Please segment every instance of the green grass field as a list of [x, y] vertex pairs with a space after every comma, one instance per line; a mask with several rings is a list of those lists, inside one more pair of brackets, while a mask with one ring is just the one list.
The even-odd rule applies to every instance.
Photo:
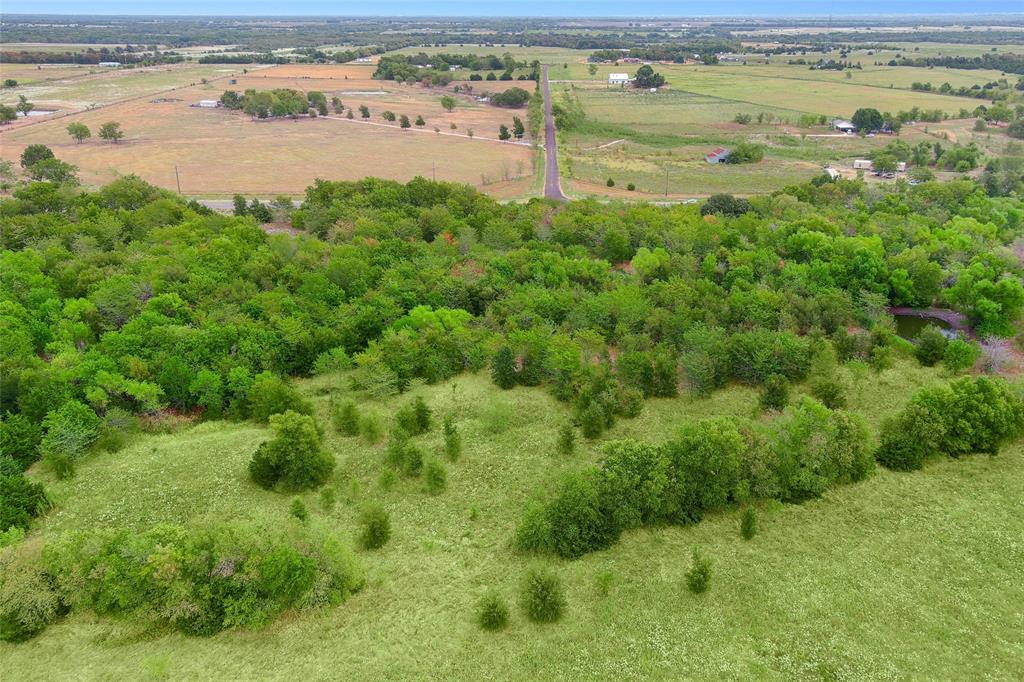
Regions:
[[[553, 455], [556, 432], [569, 413], [539, 388], [499, 392], [484, 375], [463, 376], [442, 385], [417, 388], [438, 414], [455, 413], [466, 451], [449, 469], [448, 490], [429, 497], [416, 479], [382, 490], [383, 447], [329, 433], [327, 443], [340, 462], [333, 481], [341, 502], [327, 513], [314, 493], [303, 496], [315, 523], [349, 535], [359, 502], [379, 499], [391, 511], [392, 542], [376, 553], [362, 553], [368, 576], [367, 588], [338, 608], [286, 617], [259, 631], [228, 631], [210, 638], [189, 638], [128, 619], [71, 616], [24, 645], [0, 644], [5, 680], [100, 679], [752, 679], [1019, 679], [1024, 672], [1024, 547], [1019, 540], [1024, 530], [1024, 448], [1017, 444], [996, 458], [981, 456], [932, 463], [921, 473], [897, 474], [881, 470], [867, 482], [830, 491], [823, 499], [799, 506], [773, 504], [760, 507], [762, 532], [749, 543], [739, 538], [737, 511], [715, 513], [697, 527], [648, 529], [629, 533], [613, 548], [573, 562], [551, 562], [567, 587], [568, 609], [561, 623], [543, 626], [529, 624], [514, 605], [511, 626], [500, 634], [485, 634], [473, 622], [474, 601], [491, 586], [514, 604], [518, 579], [531, 560], [510, 550], [509, 538], [526, 501], [559, 473], [598, 460], [600, 444], [585, 444], [570, 458]], [[144, 436], [119, 453], [95, 456], [69, 482], [48, 481], [58, 503], [37, 532], [45, 538], [70, 529], [109, 525], [143, 528], [162, 521], [245, 518], [285, 523], [291, 498], [259, 489], [246, 476], [246, 463], [266, 431], [251, 424], [207, 423], [173, 435]], [[754, 416], [757, 393], [734, 386], [701, 401], [685, 397], [648, 401], [638, 419], [619, 422], [607, 438], [665, 439], [685, 420], [714, 415]], [[902, 360], [894, 369], [869, 377], [851, 391], [851, 409], [863, 413], [873, 430], [917, 389], [946, 377]], [[688, 594], [682, 579], [694, 544], [703, 546], [715, 564], [712, 590], [699, 598]], [[329, 376], [301, 382], [326, 425], [329, 396], [346, 394], [344, 376]], [[361, 408], [389, 416], [410, 394]], [[429, 451], [441, 447], [439, 428], [417, 439]]]

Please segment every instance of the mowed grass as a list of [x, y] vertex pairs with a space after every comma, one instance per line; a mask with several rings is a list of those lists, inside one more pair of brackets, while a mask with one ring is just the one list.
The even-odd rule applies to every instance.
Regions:
[[[361, 553], [369, 577], [366, 589], [338, 608], [286, 617], [262, 630], [225, 632], [210, 638], [188, 638], [134, 622], [75, 614], [24, 645], [0, 645], [5, 680], [96, 679], [781, 679], [1018, 679], [1024, 672], [1024, 546], [1019, 542], [1024, 526], [1024, 450], [1019, 443], [995, 457], [980, 456], [930, 463], [922, 473], [897, 474], [881, 470], [865, 483], [833, 489], [822, 499], [799, 506], [760, 504], [761, 533], [749, 543], [739, 539], [737, 511], [722, 511], [691, 528], [659, 528], [630, 532], [613, 548], [573, 562], [546, 560], [566, 584], [568, 607], [562, 622], [542, 627], [527, 623], [514, 603], [519, 577], [533, 561], [509, 549], [510, 536], [527, 500], [561, 473], [598, 460], [599, 445], [584, 443], [572, 457], [553, 455], [555, 436], [569, 412], [539, 388], [500, 392], [482, 374], [418, 389], [438, 414], [454, 413], [465, 444], [463, 457], [449, 466], [448, 490], [428, 497], [414, 478], [382, 490], [383, 448], [328, 432], [327, 445], [340, 464], [332, 482], [341, 500], [333, 512], [322, 509], [314, 492], [303, 496], [314, 522], [351, 535], [359, 503], [380, 500], [392, 514], [393, 540], [379, 552]], [[253, 425], [212, 423], [172, 435], [145, 437], [119, 453], [96, 456], [71, 481], [49, 483], [59, 503], [36, 531], [46, 537], [74, 527], [111, 526], [147, 527], [156, 522], [222, 518], [285, 519], [291, 497], [260, 491], [244, 475], [248, 458], [267, 432]], [[650, 400], [637, 420], [620, 422], [609, 436], [661, 441], [686, 420], [715, 415], [754, 416], [758, 394], [747, 387], [730, 387], [705, 400]], [[870, 377], [851, 392], [851, 408], [864, 414], [873, 430], [918, 388], [946, 378], [902, 360], [895, 369]], [[501, 634], [485, 634], [472, 622], [476, 599], [493, 586], [513, 604], [512, 624]], [[686, 592], [684, 576], [695, 543], [715, 561], [712, 589], [700, 598]], [[347, 394], [343, 375], [301, 382], [326, 426], [329, 397]], [[360, 407], [388, 417], [412, 395]], [[437, 427], [417, 440], [429, 452], [441, 447]]]
[[[531, 192], [534, 151], [528, 147], [497, 142], [498, 128], [503, 123], [511, 128], [513, 116], [526, 113], [477, 104], [470, 97], [461, 97], [454, 112], [447, 112], [439, 105], [443, 91], [347, 77], [362, 73], [346, 65], [297, 69], [293, 66], [239, 74], [234, 85], [225, 80], [181, 88], [152, 98], [143, 98], [7, 131], [0, 157], [15, 160], [27, 144], [40, 143], [50, 146], [59, 158], [79, 167], [84, 184], [99, 185], [132, 172], [161, 187], [177, 190], [179, 180], [182, 194], [204, 196], [301, 194], [315, 179], [352, 180], [373, 176], [405, 181], [417, 176], [470, 184], [501, 198], [519, 197]], [[396, 123], [387, 127], [363, 124], [357, 110], [355, 121], [317, 119], [254, 121], [240, 112], [192, 107], [201, 99], [218, 99], [225, 89], [250, 89], [291, 88], [306, 92], [316, 90], [341, 98], [346, 108], [370, 107], [373, 123], [384, 123], [381, 115], [386, 108], [414, 119], [423, 114], [427, 126], [403, 132]], [[101, 142], [95, 135], [101, 123], [112, 120], [120, 122], [127, 137], [117, 144]], [[66, 126], [72, 120], [85, 122], [94, 132], [93, 139], [78, 145], [67, 135]], [[447, 134], [467, 135], [472, 128], [477, 140]]]

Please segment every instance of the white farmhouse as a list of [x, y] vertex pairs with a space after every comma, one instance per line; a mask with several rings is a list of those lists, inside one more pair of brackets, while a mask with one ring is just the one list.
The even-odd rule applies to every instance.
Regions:
[[627, 73], [610, 73], [608, 77], [608, 85], [625, 85], [630, 83], [631, 79]]

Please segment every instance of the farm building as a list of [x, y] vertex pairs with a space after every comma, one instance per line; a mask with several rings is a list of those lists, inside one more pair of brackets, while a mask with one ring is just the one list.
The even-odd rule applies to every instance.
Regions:
[[704, 157], [706, 162], [710, 164], [725, 163], [731, 152], [724, 148], [718, 147]]
[[103, 62], [98, 62], [97, 66], [102, 67], [106, 67], [115, 68], [121, 65], [119, 62], [113, 61], [101, 61]]
[[623, 63], [641, 63], [641, 59], [636, 57], [625, 57], [620, 60]]
[[355, 61], [358, 63], [372, 63], [372, 58], [370, 57], [358, 57]]
[[846, 120], [837, 119], [832, 121], [832, 127], [836, 130], [845, 133], [855, 133], [857, 130], [856, 126], [851, 122]]
[[631, 80], [627, 73], [610, 73], [608, 77], [608, 83], [611, 85], [623, 85], [628, 84]]
[[858, 159], [853, 161], [853, 168], [856, 170], [870, 170], [872, 167], [872, 161], [864, 159]]
[[200, 100], [195, 106], [202, 108], [216, 108], [221, 106], [221, 102], [218, 100]]

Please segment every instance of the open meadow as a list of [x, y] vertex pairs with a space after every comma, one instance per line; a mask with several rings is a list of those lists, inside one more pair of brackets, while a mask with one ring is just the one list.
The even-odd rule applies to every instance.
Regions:
[[[24, 645], [0, 644], [9, 682], [76, 677], [94, 679], [338, 679], [648, 679], [653, 678], [873, 679], [969, 677], [1018, 678], [1024, 671], [1024, 626], [1018, 606], [1024, 599], [1024, 554], [1018, 540], [1023, 530], [1024, 449], [1018, 444], [996, 457], [978, 456], [929, 464], [924, 471], [902, 475], [880, 469], [866, 482], [832, 489], [821, 499], [800, 505], [762, 504], [761, 533], [749, 543], [738, 537], [738, 512], [715, 513], [696, 527], [630, 531], [616, 547], [575, 561], [551, 563], [566, 585], [568, 609], [558, 626], [528, 625], [514, 607], [511, 627], [497, 635], [481, 632], [473, 621], [474, 604], [488, 586], [511, 598], [530, 559], [509, 549], [513, 528], [530, 495], [562, 473], [598, 460], [601, 443], [587, 443], [571, 457], [550, 454], [568, 411], [540, 388], [500, 392], [484, 376], [462, 376], [440, 385], [415, 389], [438, 414], [453, 414], [465, 441], [465, 454], [449, 467], [448, 489], [441, 496], [426, 496], [415, 479], [382, 489], [383, 448], [330, 432], [325, 441], [340, 463], [331, 482], [341, 502], [329, 512], [314, 492], [302, 496], [313, 524], [351, 535], [358, 505], [371, 499], [383, 501], [392, 516], [393, 539], [382, 551], [364, 554], [368, 585], [342, 606], [278, 621], [259, 631], [230, 631], [206, 638], [191, 638], [129, 620], [72, 615]], [[259, 489], [245, 476], [246, 462], [267, 431], [258, 425], [207, 423], [174, 434], [145, 436], [118, 454], [97, 455], [70, 481], [47, 480], [57, 505], [39, 526], [42, 539], [70, 529], [107, 525], [141, 529], [163, 522], [244, 519], [288, 525], [290, 498]], [[618, 423], [607, 438], [667, 439], [685, 421], [715, 415], [756, 415], [757, 391], [735, 386], [702, 400], [689, 398], [648, 400], [640, 417]], [[863, 413], [873, 431], [920, 387], [944, 380], [942, 373], [902, 361], [851, 391], [849, 409]], [[714, 590], [698, 598], [686, 592], [683, 576], [696, 543], [715, 561]], [[328, 402], [349, 392], [343, 374], [301, 382], [323, 423], [329, 423]], [[380, 403], [362, 402], [360, 410], [385, 415], [411, 399], [407, 395]], [[430, 453], [442, 447], [438, 429], [418, 439]], [[45, 671], [31, 662], [48, 660]]]
[[[356, 180], [368, 175], [405, 181], [418, 176], [471, 184], [503, 199], [529, 194], [533, 184], [535, 152], [527, 145], [499, 142], [497, 128], [525, 112], [489, 106], [462, 95], [451, 113], [440, 105], [443, 92], [419, 86], [371, 80], [372, 64], [306, 65], [293, 64], [251, 70], [221, 65], [203, 66], [203, 73], [234, 77], [235, 85], [226, 77], [132, 100], [3, 132], [2, 158], [15, 160], [27, 144], [41, 143], [50, 146], [60, 158], [79, 167], [82, 181], [92, 186], [132, 172], [159, 186], [195, 196], [219, 197], [235, 193], [267, 195], [299, 194], [317, 178]], [[240, 92], [250, 88], [262, 91], [280, 88], [323, 92], [329, 100], [338, 96], [346, 111], [315, 119], [254, 120], [238, 111], [192, 107], [201, 99], [218, 99], [227, 88]], [[95, 132], [104, 121], [119, 121], [127, 136], [115, 145], [94, 138], [77, 145], [64, 130], [71, 120], [83, 122]], [[94, 81], [117, 91], [125, 79], [120, 72], [106, 80], [90, 76], [74, 95], [70, 85], [62, 84], [61, 97], [71, 99], [92, 91]], [[404, 130], [380, 117], [385, 110], [414, 119], [421, 115], [426, 125]], [[358, 107], [367, 106], [372, 116], [364, 121]], [[287, 172], [281, 172], [283, 158], [289, 159]], [[354, 109], [354, 119], [346, 119], [347, 110]]]

